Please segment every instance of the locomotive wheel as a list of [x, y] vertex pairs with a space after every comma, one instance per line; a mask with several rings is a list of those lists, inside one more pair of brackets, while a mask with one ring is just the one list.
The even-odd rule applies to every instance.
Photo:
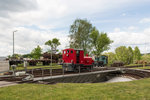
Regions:
[[93, 70], [93, 66], [90, 66], [88, 69], [88, 71], [92, 71]]
[[80, 71], [78, 69], [74, 69], [75, 74], [76, 73]]
[[77, 67], [74, 67], [74, 72], [77, 72], [75, 73], [79, 72], [79, 66], [75, 66]]

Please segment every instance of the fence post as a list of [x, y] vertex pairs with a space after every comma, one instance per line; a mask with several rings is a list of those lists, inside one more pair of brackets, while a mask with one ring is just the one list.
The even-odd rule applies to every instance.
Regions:
[[44, 71], [42, 67], [42, 81], [44, 76]]
[[51, 69], [49, 69], [49, 73], [51, 77]]
[[26, 74], [27, 72], [27, 61], [24, 61], [24, 66]]
[[42, 78], [44, 75], [44, 71], [42, 67]]
[[91, 66], [91, 71], [92, 73], [93, 66]]
[[52, 68], [50, 68], [50, 75], [52, 79]]
[[80, 73], [80, 69], [81, 67], [79, 65], [79, 75]]
[[32, 70], [32, 76], [33, 74], [33, 68]]
[[62, 68], [63, 74], [64, 77], [64, 68]]

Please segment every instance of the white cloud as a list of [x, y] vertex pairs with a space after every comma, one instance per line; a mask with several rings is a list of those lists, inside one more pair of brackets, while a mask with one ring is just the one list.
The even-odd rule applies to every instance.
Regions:
[[145, 29], [144, 28], [144, 33], [146, 33], [150, 35], [150, 27]]
[[122, 13], [121, 16], [126, 16], [126, 13]]
[[150, 23], [150, 18], [144, 18], [139, 21], [141, 23]]
[[[62, 31], [58, 32], [46, 31], [42, 31], [30, 29], [22, 27], [17, 27], [18, 32], [15, 32], [15, 53], [23, 54], [28, 53], [30, 53], [32, 49], [36, 47], [38, 45], [40, 45], [42, 47], [43, 51], [45, 51], [49, 48], [48, 47], [44, 45], [47, 40], [50, 40], [54, 38], [58, 38], [60, 40], [61, 44], [61, 46], [57, 47], [61, 50], [64, 49], [67, 44], [68, 46], [68, 40], [69, 40], [67, 36], [69, 34], [66, 34]], [[5, 31], [8, 33], [6, 34], [0, 34], [1, 35], [0, 38], [1, 42], [0, 43], [1, 47], [0, 52], [1, 56], [11, 55], [12, 53], [12, 31], [8, 30], [10, 31]], [[1, 32], [1, 28], [0, 30]]]
[[115, 32], [119, 32], [120, 30], [120, 28], [115, 28], [114, 30]]
[[149, 42], [150, 36], [150, 28], [147, 28], [141, 32], [133, 32], [126, 30], [128, 31], [121, 31], [123, 30], [111, 32], [107, 35], [112, 39], [110, 40], [113, 40], [114, 41], [111, 46], [111, 50], [109, 51], [114, 51], [115, 49], [116, 48], [120, 46], [131, 46], [133, 48], [136, 46], [138, 46], [140, 49], [142, 53], [148, 52], [149, 54], [150, 48], [150, 40]]
[[127, 28], [132, 31], [133, 30], [139, 29], [138, 28], [134, 26], [130, 26], [130, 27]]
[[[89, 16], [95, 16], [95, 14], [102, 14], [107, 12], [105, 11], [110, 11], [113, 9], [117, 9], [136, 2], [136, 3], [143, 2], [145, 1], [137, 0], [116, 0], [112, 2], [113, 1], [107, 0], [55, 0], [28, 0], [24, 1], [16, 0], [10, 1], [12, 0], [0, 0], [0, 4], [3, 5], [3, 10], [1, 7], [0, 16], [0, 46], [1, 44], [0, 52], [0, 56], [6, 56], [12, 54], [12, 33], [14, 30], [18, 30], [15, 34], [15, 47], [16, 53], [28, 53], [39, 44], [39, 45], [43, 47], [44, 50], [48, 49], [48, 46], [44, 46], [44, 42], [55, 37], [60, 39], [60, 42], [63, 44], [58, 48], [61, 49], [65, 48], [68, 44], [69, 39], [67, 38], [69, 29], [62, 29], [65, 28], [69, 28], [70, 24], [74, 21], [75, 18], [86, 18]], [[121, 33], [120, 28], [116, 28], [114, 33], [110, 33], [112, 39], [119, 38], [121, 35], [126, 34], [126, 32], [122, 32]], [[122, 34], [120, 35], [115, 37], [114, 38], [111, 34], [113, 34], [117, 35], [116, 33]], [[129, 35], [125, 35], [124, 37], [128, 38]], [[118, 46], [118, 42], [114, 42], [117, 44]], [[122, 42], [118, 39], [118, 41]], [[149, 29], [145, 30], [146, 31]]]

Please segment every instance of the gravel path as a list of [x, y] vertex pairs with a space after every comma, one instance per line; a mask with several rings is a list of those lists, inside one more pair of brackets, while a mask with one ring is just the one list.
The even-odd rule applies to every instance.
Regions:
[[1, 81], [0, 82], [0, 88], [3, 87], [14, 85], [19, 84], [14, 82]]

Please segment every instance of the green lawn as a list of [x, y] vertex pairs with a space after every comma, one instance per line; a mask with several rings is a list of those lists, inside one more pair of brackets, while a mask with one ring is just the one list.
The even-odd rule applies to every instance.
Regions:
[[147, 67], [136, 67], [132, 69], [150, 69], [150, 66], [145, 66]]
[[53, 85], [34, 84], [23, 84], [12, 86], [0, 88], [0, 100], [150, 100], [150, 94], [149, 96], [150, 88], [150, 79], [141, 79], [143, 80], [138, 80], [130, 82], [109, 83], [94, 83], [74, 84], [76, 83], [68, 84], [70, 83], [65, 84], [61, 83]]
[[[62, 65], [53, 64], [52, 66], [48, 65], [50, 66], [37, 65], [38, 66], [27, 66], [27, 69], [31, 69], [42, 68], [49, 69], [50, 67], [53, 69], [58, 69], [62, 68]], [[19, 66], [15, 68], [17, 69], [15, 70], [24, 70], [25, 68], [21, 66]]]
[[128, 67], [137, 66], [143, 66], [143, 64], [130, 64], [128, 65], [124, 65]]

